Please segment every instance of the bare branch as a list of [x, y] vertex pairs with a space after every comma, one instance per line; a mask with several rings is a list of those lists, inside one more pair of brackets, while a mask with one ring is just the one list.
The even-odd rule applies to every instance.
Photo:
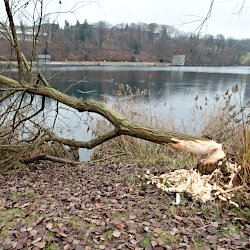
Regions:
[[15, 26], [12, 12], [10, 7], [9, 0], [4, 0], [6, 11], [10, 24], [11, 31], [13, 39], [15, 49], [16, 49], [17, 58], [18, 64], [18, 66], [19, 80], [21, 84], [24, 80], [23, 65], [22, 54], [18, 41]]
[[242, 11], [245, 5], [245, 0], [242, 0], [242, 2], [239, 9], [238, 8], [238, 12], [237, 10], [234, 14], [238, 14], [237, 15], [241, 14]]
[[21, 163], [25, 163], [26, 164], [31, 163], [42, 160], [46, 160], [55, 162], [67, 164], [77, 165], [81, 164], [79, 162], [66, 159], [53, 156], [45, 154], [39, 154], [37, 155], [36, 155], [32, 157], [25, 158], [20, 160]]
[[70, 139], [67, 139], [60, 137], [57, 136], [48, 131], [47, 131], [50, 136], [48, 138], [47, 136], [47, 141], [55, 141], [65, 145], [77, 148], [84, 148], [91, 149], [103, 143], [116, 137], [120, 135], [119, 130], [115, 129], [103, 135], [101, 135], [89, 141], [78, 141]]
[[201, 24], [196, 28], [195, 32], [198, 31], [198, 35], [199, 35], [204, 25], [208, 20], [211, 16], [214, 3], [214, 0], [211, 0], [209, 8], [206, 16], [203, 20]]
[[19, 106], [15, 113], [13, 120], [13, 129], [15, 129], [19, 126], [26, 121], [30, 121], [32, 118], [36, 116], [44, 110], [45, 104], [45, 98], [43, 95], [42, 100], [41, 108], [31, 115], [23, 119], [20, 119], [16, 125], [15, 122], [16, 115], [18, 112], [21, 106], [22, 100], [25, 93], [25, 91], [22, 96], [22, 98], [19, 104]]
[[7, 93], [1, 97], [0, 98], [0, 103], [8, 98], [12, 95], [16, 93], [18, 91], [14, 89], [7, 91]]

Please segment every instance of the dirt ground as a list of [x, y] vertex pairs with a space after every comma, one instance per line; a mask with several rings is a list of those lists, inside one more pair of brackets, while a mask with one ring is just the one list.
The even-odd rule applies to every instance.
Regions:
[[175, 201], [176, 194], [163, 192], [140, 177], [149, 169], [154, 174], [158, 175], [169, 170], [159, 166], [146, 167], [113, 163], [78, 166], [70, 166], [46, 162], [30, 166], [23, 170], [14, 170], [0, 176], [0, 249], [45, 249], [49, 250], [64, 249], [88, 250], [93, 249], [153, 249], [157, 250], [166, 249], [250, 249], [250, 210], [245, 197], [237, 197], [241, 207], [237, 209], [226, 204], [215, 202], [208, 204], [193, 200], [188, 194], [181, 195], [181, 203], [176, 206]]

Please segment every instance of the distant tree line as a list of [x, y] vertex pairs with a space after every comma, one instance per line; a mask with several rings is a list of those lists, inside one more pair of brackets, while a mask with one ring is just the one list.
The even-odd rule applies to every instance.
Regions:
[[[97, 23], [91, 24], [86, 20], [81, 24], [78, 20], [75, 25], [70, 25], [66, 19], [63, 29], [57, 23], [47, 23], [43, 24], [41, 29], [38, 46], [38, 52], [51, 54], [53, 60], [59, 60], [104, 61], [144, 61], [171, 62], [173, 55], [180, 54], [186, 55], [186, 65], [246, 65], [250, 64], [250, 39], [245, 39], [239, 40], [231, 38], [226, 38], [220, 34], [216, 36], [210, 35], [200, 36], [182, 32], [171, 26], [152, 23], [148, 24], [144, 23], [138, 23], [111, 25], [102, 21]], [[19, 37], [22, 48], [27, 58], [29, 58], [32, 39], [28, 37], [32, 35], [24, 32], [30, 28], [21, 23], [20, 28], [21, 35]], [[1, 56], [5, 58], [12, 56], [12, 49], [4, 35], [0, 36]]]

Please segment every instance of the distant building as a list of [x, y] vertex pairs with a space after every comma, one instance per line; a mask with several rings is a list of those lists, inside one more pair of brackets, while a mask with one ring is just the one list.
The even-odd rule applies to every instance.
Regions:
[[185, 63], [185, 57], [187, 56], [183, 55], [173, 55], [172, 61], [172, 65], [175, 66], [183, 66]]
[[[51, 30], [54, 24], [44, 23], [46, 24], [42, 24], [40, 28], [37, 26], [15, 25], [17, 26], [15, 26], [17, 38], [18, 40], [27, 41], [33, 41], [34, 38], [39, 30], [40, 30], [39, 35], [40, 38], [47, 39], [51, 40]], [[3, 26], [0, 25], [0, 38], [5, 38], [9, 35], [6, 32], [6, 31]], [[9, 27], [6, 23], [7, 28], [9, 28]]]
[[[19, 26], [17, 25], [15, 26], [17, 38], [19, 40], [23, 40], [31, 41], [33, 40], [34, 32], [36, 32], [36, 30], [34, 30], [32, 26]], [[0, 38], [4, 38], [8, 37], [8, 34], [7, 34], [5, 29], [1, 26], [0, 27]]]
[[47, 54], [41, 54], [39, 55], [38, 56], [38, 61], [40, 64], [44, 64], [52, 62], [51, 61], [51, 55]]

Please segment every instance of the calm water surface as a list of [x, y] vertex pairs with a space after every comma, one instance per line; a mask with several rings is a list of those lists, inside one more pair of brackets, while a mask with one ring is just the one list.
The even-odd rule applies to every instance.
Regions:
[[[53, 66], [43, 69], [55, 87], [65, 91], [71, 83], [73, 85], [67, 92], [71, 95], [80, 97], [81, 93], [76, 90], [85, 91], [97, 91], [94, 96], [89, 95], [84, 97], [92, 97], [96, 98], [101, 95], [113, 96], [113, 92], [117, 89], [117, 84], [125, 84], [142, 89], [149, 88], [153, 99], [157, 98], [158, 101], [171, 101], [176, 104], [175, 98], [180, 96], [185, 98], [189, 96], [193, 98], [196, 94], [203, 96], [207, 95], [207, 97], [222, 93], [233, 86], [236, 83], [240, 85], [244, 94], [244, 99], [248, 99], [250, 95], [248, 84], [250, 81], [250, 67], [165, 67], [125, 67], [95, 66], [83, 67], [79, 66], [65, 67], [57, 67]], [[162, 94], [160, 99], [157, 97], [160, 90]]]
[[[223, 94], [237, 83], [239, 85], [242, 102], [247, 102], [250, 98], [250, 67], [153, 67], [119, 67], [101, 66], [77, 67], [73, 66], [71, 67], [49, 67], [45, 70], [47, 77], [51, 78], [53, 86], [61, 90], [65, 91], [70, 95], [82, 98], [91, 98], [100, 99], [105, 95], [111, 104], [116, 98], [113, 93], [117, 91], [119, 84], [127, 84], [133, 88], [146, 89], [150, 89], [150, 104], [154, 113], [162, 116], [169, 111], [180, 120], [186, 120], [191, 110], [195, 105], [194, 98], [198, 96], [198, 104], [202, 106], [206, 97], [208, 100], [208, 105], [214, 105], [214, 96]], [[149, 105], [148, 101], [142, 104]], [[70, 89], [67, 88], [71, 85]]]

